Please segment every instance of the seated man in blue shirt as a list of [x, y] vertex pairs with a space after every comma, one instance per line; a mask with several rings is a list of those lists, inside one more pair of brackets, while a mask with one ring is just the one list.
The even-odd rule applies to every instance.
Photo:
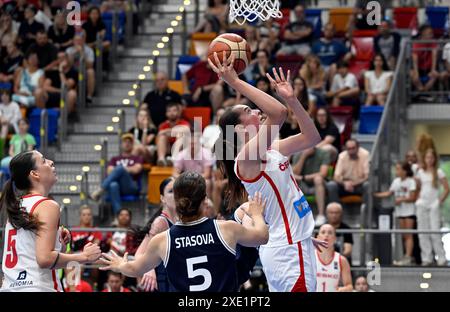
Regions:
[[318, 56], [327, 74], [327, 77], [331, 84], [333, 78], [337, 70], [336, 63], [342, 59], [349, 61], [351, 57], [351, 53], [344, 44], [340, 41], [334, 38], [335, 33], [335, 29], [333, 23], [327, 23], [324, 27], [324, 36], [315, 42], [312, 47], [312, 53]]

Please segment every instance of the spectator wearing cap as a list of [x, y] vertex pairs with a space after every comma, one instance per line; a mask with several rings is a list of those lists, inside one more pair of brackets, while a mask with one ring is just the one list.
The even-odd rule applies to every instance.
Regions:
[[134, 137], [130, 132], [123, 135], [121, 144], [122, 152], [121, 154], [112, 158], [109, 162], [107, 169], [107, 177], [102, 183], [100, 188], [95, 191], [91, 194], [91, 198], [97, 202], [105, 192], [110, 197], [114, 213], [117, 214], [121, 208], [121, 195], [133, 195], [139, 193], [139, 181], [143, 168], [143, 159], [139, 156], [132, 155], [134, 144]]
[[28, 5], [24, 12], [25, 20], [21, 22], [18, 33], [18, 42], [20, 45], [22, 51], [26, 51], [31, 44], [35, 42], [37, 32], [40, 30], [45, 30], [44, 25], [36, 21], [35, 18], [37, 11], [36, 7], [33, 5]]

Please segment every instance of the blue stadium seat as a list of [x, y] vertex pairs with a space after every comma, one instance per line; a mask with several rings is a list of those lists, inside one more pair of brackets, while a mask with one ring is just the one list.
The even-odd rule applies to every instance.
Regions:
[[427, 7], [426, 9], [426, 13], [428, 21], [428, 24], [430, 24], [434, 31], [436, 37], [440, 37], [445, 32], [445, 28], [448, 27], [449, 9], [449, 7]]
[[[136, 202], [141, 200], [142, 180], [142, 174], [141, 176], [138, 180], [137, 185], [138, 183], [138, 191], [136, 194], [126, 195], [121, 195], [120, 197], [122, 202]], [[111, 202], [111, 199], [109, 195], [105, 197], [107, 202]]]
[[[101, 16], [106, 28], [105, 40], [112, 41], [112, 22], [113, 16], [112, 12], [103, 12]], [[126, 15], [124, 11], [122, 11], [118, 13], [118, 30], [117, 28], [118, 38], [119, 42], [123, 41], [125, 33], [125, 31]]]
[[[31, 134], [35, 137], [36, 143], [36, 148], [40, 147], [40, 137], [41, 115], [42, 109], [34, 108], [31, 113], [29, 119], [30, 123], [30, 127], [29, 132]], [[56, 142], [57, 136], [58, 123], [58, 119], [60, 114], [59, 110], [49, 108], [51, 109], [47, 109], [48, 113], [48, 130], [47, 134], [48, 138], [48, 142], [51, 143]]]
[[378, 129], [379, 124], [384, 110], [384, 106], [369, 106], [367, 107], [361, 107], [360, 111], [360, 115], [359, 134], [376, 134]]
[[186, 72], [188, 70], [196, 63], [201, 59], [197, 56], [187, 55], [184, 55], [180, 56], [177, 62], [175, 80], [181, 80], [182, 74]]
[[306, 19], [314, 25], [313, 33], [315, 38], [320, 38], [322, 29], [322, 23], [321, 16], [322, 10], [320, 9], [306, 9], [305, 11]]
[[12, 90], [12, 84], [10, 83], [0, 83], [0, 90]]

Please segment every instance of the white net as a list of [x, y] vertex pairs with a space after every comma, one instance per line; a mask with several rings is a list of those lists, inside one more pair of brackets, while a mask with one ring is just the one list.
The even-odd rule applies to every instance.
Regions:
[[230, 23], [234, 22], [234, 21], [241, 25], [246, 22], [252, 22], [258, 19], [265, 21], [271, 18], [281, 18], [282, 14], [279, 9], [279, 0], [230, 0], [230, 8], [229, 19]]

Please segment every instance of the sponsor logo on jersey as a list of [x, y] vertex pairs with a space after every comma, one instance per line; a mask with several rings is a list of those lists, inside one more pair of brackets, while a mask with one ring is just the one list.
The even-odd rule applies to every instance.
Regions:
[[25, 280], [27, 276], [27, 272], [25, 271], [21, 271], [18, 276], [17, 280], [19, 281], [21, 280]]
[[297, 213], [301, 219], [302, 218], [305, 217], [310, 211], [311, 213], [311, 209], [305, 197], [303, 195], [300, 199], [294, 202], [294, 208]]
[[284, 171], [289, 168], [290, 164], [289, 160], [287, 160], [287, 161], [283, 163], [279, 163], [279, 169], [282, 171]]
[[31, 286], [33, 285], [33, 281], [28, 281], [26, 280], [27, 276], [27, 271], [21, 271], [18, 276], [15, 282], [14, 282], [9, 285], [9, 289], [10, 288], [25, 286]]
[[334, 270], [338, 270], [338, 265], [337, 261], [334, 261]]
[[208, 234], [202, 234], [193, 236], [179, 237], [175, 238], [175, 248], [178, 248], [193, 247], [202, 245], [213, 244], [215, 243], [213, 237], [211, 233], [206, 233]]

